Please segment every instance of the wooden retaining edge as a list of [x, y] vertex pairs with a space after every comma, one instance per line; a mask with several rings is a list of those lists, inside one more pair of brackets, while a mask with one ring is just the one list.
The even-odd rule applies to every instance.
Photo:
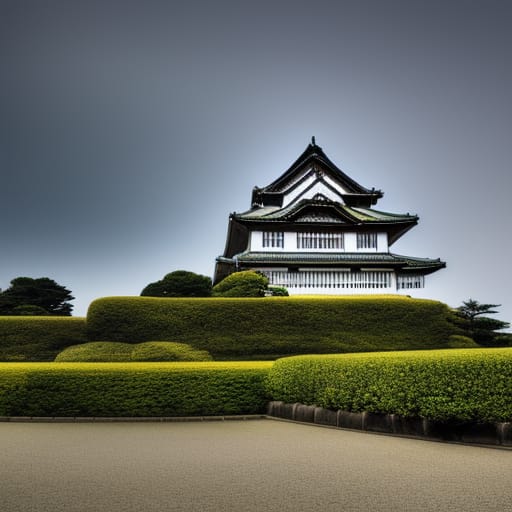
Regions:
[[436, 421], [420, 418], [409, 418], [400, 416], [396, 414], [384, 414], [365, 412], [334, 411], [315, 406], [310, 406], [298, 403], [292, 404], [279, 401], [273, 401], [268, 403], [267, 416], [296, 421], [340, 428], [382, 433], [433, 440], [508, 447], [512, 447], [512, 422], [496, 423], [455, 423]]

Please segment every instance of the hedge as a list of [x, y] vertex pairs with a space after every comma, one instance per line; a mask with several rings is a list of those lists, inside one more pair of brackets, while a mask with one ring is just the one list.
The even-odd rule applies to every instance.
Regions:
[[212, 360], [211, 355], [206, 351], [194, 349], [187, 344], [172, 342], [164, 342], [155, 341], [136, 344], [132, 344], [117, 342], [93, 342], [72, 346], [65, 349], [56, 356], [55, 362], [133, 362], [150, 361], [154, 362], [169, 361], [208, 361]]
[[31, 316], [0, 316], [0, 361], [52, 361], [61, 350], [68, 346], [87, 342], [86, 329], [86, 319], [81, 317]]
[[[133, 343], [158, 339], [187, 343], [198, 349], [208, 350], [215, 359], [270, 359], [293, 354], [355, 352], [443, 348], [450, 347], [450, 335], [460, 333], [449, 320], [450, 310], [444, 303], [400, 296], [353, 296], [332, 298], [324, 297], [213, 298], [180, 298], [116, 297], [98, 299], [91, 304], [87, 315], [88, 333], [91, 341], [107, 340]], [[476, 346], [471, 340], [466, 339], [467, 346]]]
[[272, 363], [268, 362], [232, 363], [204, 363], [0, 363], [0, 416], [115, 417], [191, 416], [253, 414], [263, 413], [268, 399], [265, 389], [264, 380]]
[[269, 373], [267, 388], [273, 400], [317, 406], [337, 410], [397, 414], [407, 417], [418, 417], [441, 421], [476, 422], [512, 421], [512, 348], [498, 349], [465, 349], [320, 356], [299, 356], [277, 360]]

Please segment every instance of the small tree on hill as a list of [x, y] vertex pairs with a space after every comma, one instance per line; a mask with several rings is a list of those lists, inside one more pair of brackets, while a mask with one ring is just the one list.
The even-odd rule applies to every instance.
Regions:
[[206, 276], [183, 270], [178, 270], [168, 274], [161, 280], [147, 285], [141, 292], [141, 296], [160, 297], [207, 297], [211, 295], [212, 285], [211, 278]]
[[268, 278], [257, 272], [249, 270], [234, 273], [228, 276], [216, 285], [213, 288], [212, 295], [220, 297], [260, 297], [264, 296], [269, 283]]
[[484, 315], [499, 313], [495, 308], [501, 307], [497, 304], [480, 304], [477, 300], [469, 299], [463, 303], [456, 311], [457, 316], [464, 320], [460, 326], [467, 331], [468, 335], [481, 345], [490, 346], [494, 346], [506, 344], [507, 336], [496, 332], [510, 327], [510, 323], [485, 316]]
[[58, 284], [54, 280], [44, 277], [35, 279], [27, 277], [19, 277], [12, 280], [9, 288], [0, 293], [0, 315], [49, 315], [70, 316], [73, 306], [69, 302], [74, 299], [69, 290]]

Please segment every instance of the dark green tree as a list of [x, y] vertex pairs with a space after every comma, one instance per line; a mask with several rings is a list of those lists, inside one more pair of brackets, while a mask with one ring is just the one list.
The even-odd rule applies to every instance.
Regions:
[[259, 297], [264, 296], [269, 284], [268, 278], [257, 272], [248, 270], [234, 273], [230, 275], [214, 286], [212, 293], [214, 296], [223, 297]]
[[53, 280], [46, 277], [39, 278], [19, 277], [12, 280], [9, 288], [0, 293], [0, 315], [48, 315], [70, 316], [73, 307], [70, 303], [74, 298], [69, 290], [58, 284]]
[[499, 312], [495, 309], [501, 306], [498, 304], [482, 304], [477, 301], [472, 299], [467, 299], [456, 311], [456, 315], [463, 320], [459, 325], [466, 330], [468, 335], [478, 343], [485, 346], [501, 346], [508, 337], [502, 335], [499, 331], [510, 327], [510, 323], [485, 316], [483, 315], [495, 314]]
[[211, 278], [206, 276], [183, 270], [178, 270], [168, 274], [161, 280], [147, 285], [141, 292], [140, 296], [161, 297], [207, 297], [211, 295], [212, 285]]

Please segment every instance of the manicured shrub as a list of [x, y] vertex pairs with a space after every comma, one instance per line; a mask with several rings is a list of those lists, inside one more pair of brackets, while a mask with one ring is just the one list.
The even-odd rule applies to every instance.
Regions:
[[87, 342], [85, 318], [75, 317], [37, 316], [0, 316], [0, 361], [53, 361], [56, 355], [65, 347]]
[[263, 297], [268, 286], [268, 278], [257, 272], [248, 270], [234, 273], [228, 276], [212, 288], [212, 295], [216, 297]]
[[272, 286], [268, 286], [268, 291], [271, 296], [289, 296], [288, 290], [286, 288], [282, 287]]
[[328, 356], [299, 356], [277, 360], [269, 373], [267, 388], [273, 399], [293, 403], [297, 402], [332, 409], [338, 409], [357, 412], [393, 413], [411, 417], [420, 417], [444, 421], [468, 421], [487, 422], [512, 420], [512, 349], [456, 349], [448, 350], [332, 355]]
[[449, 335], [447, 346], [446, 348], [465, 348], [480, 347], [473, 339], [466, 336], [460, 335], [454, 335]]
[[131, 353], [131, 357], [132, 361], [152, 361], [157, 362], [162, 361], [211, 361], [212, 357], [207, 351], [194, 349], [188, 344], [173, 342], [155, 341], [142, 343], [135, 345]]
[[[168, 299], [137, 297], [118, 297], [98, 299], [90, 305], [87, 322], [90, 341], [107, 340], [124, 342], [161, 340], [187, 343], [195, 348], [209, 351], [215, 359], [271, 359], [286, 355], [314, 353], [329, 353], [446, 348], [451, 334], [458, 334], [457, 328], [449, 321], [450, 309], [440, 302], [396, 296], [358, 296], [328, 298], [292, 297], [242, 298]], [[468, 339], [467, 347], [476, 345]]]
[[55, 362], [131, 362], [154, 361], [158, 362], [173, 361], [211, 361], [212, 357], [207, 351], [197, 350], [186, 344], [173, 342], [146, 342], [138, 344], [133, 344], [118, 342], [91, 342], [83, 344], [72, 346], [65, 349], [55, 357]]
[[92, 342], [68, 347], [58, 354], [55, 359], [56, 362], [130, 362], [132, 352], [135, 346], [129, 343], [113, 342]]
[[272, 363], [267, 362], [237, 363], [209, 363], [0, 363], [0, 416], [94, 416], [98, 417], [183, 416], [253, 414], [263, 413], [268, 399], [263, 382]]

